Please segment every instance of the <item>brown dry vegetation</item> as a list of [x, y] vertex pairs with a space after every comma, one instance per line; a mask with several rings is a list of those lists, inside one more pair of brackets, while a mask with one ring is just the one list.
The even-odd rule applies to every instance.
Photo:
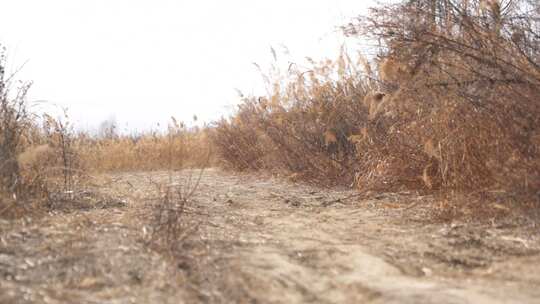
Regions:
[[26, 94], [32, 84], [24, 83], [11, 93], [13, 76], [5, 77], [4, 72], [5, 63], [3, 56], [0, 62], [0, 217], [18, 217], [38, 213], [59, 205], [59, 202], [74, 202], [87, 192], [87, 188], [93, 184], [93, 176], [99, 173], [144, 170], [178, 170], [193, 167], [206, 167], [214, 162], [205, 129], [197, 127], [189, 128], [172, 118], [167, 132], [149, 132], [136, 135], [119, 135], [112, 131], [96, 137], [87, 132], [76, 132], [66, 112], [62, 117], [54, 118], [46, 114], [40, 117], [30, 112]]
[[197, 127], [189, 128], [178, 122], [173, 118], [167, 132], [149, 132], [136, 135], [115, 135], [104, 137], [94, 137], [84, 134], [79, 135], [76, 142], [76, 149], [83, 162], [89, 171], [94, 173], [105, 172], [115, 172], [145, 170], [178, 170], [184, 168], [204, 167], [214, 163], [211, 153], [211, 149], [208, 142], [206, 129]]
[[[31, 83], [15, 86], [11, 76], [4, 75], [5, 57], [0, 60], [0, 301], [20, 303], [111, 302], [137, 301], [175, 303], [181, 299], [190, 302], [242, 302], [401, 303], [431, 302], [526, 303], [537, 299], [538, 271], [523, 271], [538, 268], [540, 201], [540, 9], [534, 1], [522, 0], [415, 0], [380, 6], [342, 29], [349, 35], [375, 44], [376, 57], [349, 56], [344, 49], [336, 60], [313, 61], [307, 70], [292, 63], [284, 73], [276, 67], [265, 77], [269, 92], [267, 96], [243, 98], [235, 114], [208, 127], [188, 127], [172, 118], [168, 130], [131, 135], [117, 134], [113, 126], [98, 135], [76, 131], [68, 117], [37, 116], [29, 111], [26, 95]], [[283, 174], [294, 180], [336, 188], [324, 190], [312, 185], [220, 171], [184, 170], [217, 165], [233, 170]], [[452, 223], [434, 221], [433, 213]], [[462, 218], [477, 220], [467, 224]]]
[[[0, 215], [8, 214], [13, 215], [26, 214], [36, 202], [41, 203], [47, 194], [46, 183], [43, 176], [51, 166], [49, 146], [43, 143], [46, 137], [38, 135], [38, 130], [34, 118], [27, 108], [26, 97], [30, 84], [26, 83], [21, 84], [13, 93], [10, 89], [12, 85], [11, 81], [12, 77], [5, 75], [5, 57], [2, 52], [0, 56], [0, 203]], [[40, 169], [35, 172], [38, 162]]]
[[461, 201], [469, 201], [465, 209], [482, 209], [485, 200], [498, 204], [497, 212], [519, 207], [527, 210], [538, 209], [540, 182], [540, 87], [538, 6], [532, 1], [476, 1], [421, 0], [376, 7], [369, 14], [342, 28], [346, 33], [369, 43], [376, 41], [377, 56], [369, 60], [361, 56], [350, 57], [344, 50], [336, 60], [312, 61], [309, 70], [293, 64], [284, 73], [275, 68], [270, 75], [264, 75], [269, 89], [268, 96], [244, 98], [233, 116], [219, 121], [209, 128], [189, 128], [173, 119], [167, 132], [152, 132], [136, 135], [117, 135], [113, 129], [99, 136], [75, 132], [67, 117], [56, 119], [46, 116], [41, 124], [27, 109], [25, 95], [31, 84], [24, 84], [13, 93], [9, 91], [11, 79], [1, 80], [2, 112], [1, 141], [2, 191], [6, 206], [33, 196], [50, 199], [52, 193], [69, 193], [77, 183], [98, 172], [173, 169], [219, 164], [237, 170], [261, 170], [287, 174], [295, 180], [305, 180], [328, 186], [353, 186], [361, 190], [392, 191], [408, 189], [441, 194], [441, 206], [453, 216], [464, 212], [453, 209]]
[[119, 135], [112, 129], [98, 136], [75, 132], [67, 116], [57, 119], [47, 116], [39, 118], [28, 111], [26, 95], [31, 83], [23, 83], [14, 89], [12, 76], [6, 77], [2, 57], [0, 87], [1, 106], [0, 147], [2, 213], [24, 213], [31, 209], [30, 205], [48, 206], [56, 199], [72, 198], [76, 187], [100, 172], [147, 170], [176, 170], [217, 164], [237, 170], [259, 170], [288, 175], [295, 180], [303, 180], [327, 186], [351, 186], [363, 191], [383, 191], [412, 190], [440, 195], [438, 207], [446, 219], [460, 215], [489, 214], [488, 218], [515, 210], [538, 211], [540, 182], [540, 38], [538, 5], [530, 1], [475, 1], [423, 0], [380, 6], [343, 28], [345, 33], [366, 43], [375, 42], [376, 57], [349, 56], [343, 49], [337, 60], [310, 61], [312, 66], [306, 70], [292, 63], [284, 73], [276, 67], [265, 77], [270, 93], [266, 96], [244, 98], [233, 116], [216, 122], [212, 127], [190, 128], [172, 118], [167, 132], [151, 132], [135, 135]]
[[305, 180], [315, 180], [327, 185], [350, 184], [357, 170], [356, 147], [349, 137], [360, 132], [362, 122], [367, 119], [368, 113], [363, 105], [357, 102], [369, 93], [371, 86], [355, 68], [354, 64], [343, 54], [337, 62], [324, 61], [320, 63], [313, 62], [312, 72], [302, 72], [291, 65], [283, 87], [280, 83], [282, 79], [272, 85], [274, 91], [270, 97], [245, 98], [234, 117], [218, 122], [211, 135], [217, 151], [227, 166], [237, 169], [255, 169], [286, 170]]
[[318, 182], [325, 185], [354, 185], [361, 190], [394, 191], [398, 189], [412, 189], [444, 195], [441, 200], [447, 216], [455, 216], [465, 211], [454, 210], [455, 205], [465, 202], [466, 212], [479, 211], [486, 212], [487, 201], [499, 204], [498, 211], [516, 207], [538, 211], [540, 182], [540, 30], [538, 4], [530, 1], [481, 1], [419, 0], [372, 8], [370, 15], [363, 17], [343, 28], [348, 35], [376, 43], [378, 54], [374, 60], [354, 62], [344, 53], [335, 61], [314, 62], [309, 70], [301, 70], [291, 66], [285, 75], [269, 80], [270, 96], [245, 98], [235, 115], [217, 123], [212, 138], [218, 152], [228, 166], [237, 169], [260, 169], [285, 171], [297, 178]]

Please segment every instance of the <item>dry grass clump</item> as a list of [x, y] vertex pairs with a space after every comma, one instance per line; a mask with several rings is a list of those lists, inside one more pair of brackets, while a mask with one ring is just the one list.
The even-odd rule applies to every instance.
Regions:
[[16, 88], [15, 93], [11, 91], [13, 75], [6, 78], [5, 71], [5, 59], [3, 56], [0, 60], [0, 204], [0, 216], [22, 216], [50, 205], [51, 200], [59, 196], [72, 195], [74, 187], [82, 175], [76, 155], [72, 148], [72, 135], [71, 126], [59, 119], [54, 119], [48, 116], [42, 117], [43, 124], [38, 123], [39, 117], [29, 111], [26, 96], [31, 84], [23, 83]]
[[238, 169], [267, 169], [287, 172], [297, 177], [327, 185], [348, 184], [353, 180], [358, 165], [355, 144], [349, 138], [360, 132], [362, 123], [366, 121], [370, 111], [361, 101], [372, 89], [372, 84], [344, 53], [335, 61], [312, 62], [311, 70], [304, 72], [292, 65], [286, 73], [279, 74], [267, 84], [271, 88], [269, 96], [257, 98], [246, 98], [235, 115], [229, 119], [224, 119], [216, 124], [212, 134], [212, 139], [218, 153], [228, 166]]
[[284, 77], [274, 77], [268, 97], [245, 99], [236, 115], [217, 124], [212, 138], [222, 158], [235, 169], [282, 169], [308, 180], [318, 180], [325, 184], [354, 184], [362, 190], [373, 189], [384, 191], [400, 189], [413, 189], [443, 194], [451, 198], [467, 194], [493, 201], [492, 193], [519, 196], [525, 208], [539, 208], [538, 193], [540, 186], [540, 9], [535, 1], [482, 1], [420, 0], [380, 6], [371, 10], [369, 15], [344, 28], [347, 34], [378, 42], [379, 55], [370, 63], [353, 62], [344, 55], [337, 60], [314, 64], [310, 70], [298, 71], [292, 66]]
[[42, 144], [44, 145], [32, 146], [27, 148], [27, 149], [17, 156], [17, 161], [20, 167], [27, 168], [33, 167], [43, 161], [44, 158], [49, 158], [52, 153], [53, 155], [53, 149], [47, 144]]
[[93, 137], [86, 134], [79, 134], [75, 143], [76, 149], [87, 169], [92, 172], [103, 172], [149, 170], [176, 170], [184, 168], [204, 168], [213, 162], [211, 149], [207, 137], [207, 129], [195, 127], [190, 129], [182, 123], [178, 123], [173, 117], [167, 132], [151, 132], [134, 135], [115, 135], [104, 137]]
[[10, 77], [6, 78], [5, 71], [5, 57], [3, 51], [0, 55], [0, 215], [6, 214], [20, 199], [24, 199], [27, 193], [27, 188], [30, 188], [30, 184], [21, 181], [21, 169], [17, 160], [18, 156], [24, 149], [24, 139], [26, 131], [34, 125], [31, 116], [26, 107], [26, 94], [30, 84], [24, 84], [18, 88], [17, 92], [12, 94], [10, 90]]
[[267, 153], [273, 150], [272, 144], [269, 138], [259, 129], [257, 120], [261, 117], [261, 109], [255, 99], [251, 98], [247, 98], [239, 107], [238, 111], [234, 117], [230, 119], [222, 119], [216, 123], [215, 128], [211, 129], [210, 136], [213, 145], [215, 146], [216, 152], [220, 157], [220, 165], [226, 168], [241, 170], [249, 170], [272, 169], [271, 153]]
[[200, 168], [193, 170], [185, 170], [178, 175], [169, 170], [167, 182], [154, 182], [158, 194], [152, 206], [152, 210], [151, 230], [148, 236], [147, 243], [153, 249], [165, 254], [177, 262], [185, 258], [185, 253], [183, 249], [184, 241], [197, 231], [199, 224], [188, 217], [188, 213], [193, 199], [193, 196], [197, 190], [205, 168]]
[[[497, 5], [482, 6], [482, 1], [418, 1], [413, 4], [408, 3], [374, 9], [369, 17], [361, 21], [359, 30], [383, 41], [385, 46], [381, 49], [381, 80], [394, 89], [383, 112], [393, 112], [396, 118], [386, 130], [385, 139], [392, 147], [391, 154], [393, 159], [404, 158], [395, 165], [411, 169], [410, 176], [420, 176], [424, 184], [431, 189], [474, 191], [482, 189], [502, 189], [510, 191], [531, 193], [540, 189], [540, 159], [538, 141], [540, 130], [540, 67], [539, 27], [538, 16], [525, 1], [494, 1]], [[407, 147], [407, 156], [401, 152], [399, 148]], [[516, 33], [524, 34], [516, 41]], [[392, 130], [399, 130], [399, 135], [393, 134]], [[392, 74], [406, 75], [398, 78]]]

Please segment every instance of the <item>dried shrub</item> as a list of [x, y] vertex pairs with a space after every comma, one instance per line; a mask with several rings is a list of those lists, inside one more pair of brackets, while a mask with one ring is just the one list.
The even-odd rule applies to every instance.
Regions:
[[262, 169], [284, 171], [303, 179], [312, 181], [325, 185], [350, 184], [357, 170], [357, 162], [356, 147], [350, 138], [359, 132], [361, 123], [366, 120], [369, 110], [361, 101], [373, 88], [368, 74], [369, 65], [359, 69], [344, 52], [336, 61], [313, 62], [310, 71], [303, 71], [291, 65], [286, 73], [277, 74], [268, 78], [269, 96], [257, 98], [245, 98], [237, 113], [229, 119], [216, 123], [212, 139], [218, 154], [230, 167], [238, 169]]
[[[148, 240], [148, 244], [154, 249], [166, 254], [177, 261], [185, 257], [182, 248], [184, 241], [194, 233], [198, 228], [198, 223], [192, 220], [187, 217], [187, 210], [198, 187], [207, 164], [203, 163], [199, 163], [199, 169], [187, 170], [193, 163], [188, 162], [195, 151], [189, 151], [192, 142], [185, 139], [186, 131], [182, 125], [178, 123], [173, 119], [168, 132], [168, 143], [169, 147], [167, 156], [168, 160], [168, 179], [166, 183], [150, 181], [156, 186], [158, 196], [156, 201], [152, 206], [152, 210], [151, 233]], [[176, 175], [173, 171], [182, 171]]]
[[222, 119], [216, 123], [210, 134], [211, 141], [216, 150], [216, 154], [220, 156], [220, 165], [226, 168], [238, 170], [250, 170], [271, 169], [271, 162], [267, 157], [272, 148], [271, 143], [264, 133], [259, 130], [257, 121], [261, 115], [257, 102], [253, 99], [247, 98], [239, 107], [238, 111], [235, 116], [230, 119]]
[[[0, 61], [0, 216], [14, 217], [25, 216], [51, 206], [53, 201], [63, 197], [72, 197], [75, 184], [85, 178], [72, 145], [74, 134], [66, 116], [64, 121], [50, 117], [46, 115], [41, 119], [35, 114], [30, 112], [26, 96], [31, 84], [19, 82], [18, 87], [13, 84], [14, 75], [5, 78], [5, 57], [1, 56]], [[10, 87], [16, 87], [15, 93], [10, 91]]]
[[48, 115], [44, 115], [42, 130], [42, 140], [44, 140], [48, 148], [49, 155], [46, 175], [49, 189], [55, 193], [62, 193], [69, 196], [74, 192], [77, 187], [81, 186], [88, 177], [85, 166], [82, 161], [75, 145], [77, 136], [67, 114], [67, 110], [64, 110], [64, 117], [55, 119]]
[[167, 254], [176, 260], [180, 259], [183, 254], [182, 250], [183, 242], [195, 232], [198, 228], [198, 224], [187, 218], [187, 209], [198, 186], [203, 173], [204, 169], [185, 171], [183, 175], [174, 177], [172, 172], [169, 172], [169, 178], [168, 183], [161, 183], [153, 182], [156, 186], [158, 195], [156, 202], [152, 207], [152, 211], [151, 232], [148, 239], [148, 244], [154, 249]]
[[[28, 110], [26, 98], [27, 92], [31, 85], [30, 83], [19, 83], [14, 93], [9, 89], [14, 86], [13, 81], [13, 75], [6, 77], [5, 64], [5, 51], [0, 52], [0, 216], [16, 216], [29, 210], [29, 199], [42, 194], [42, 185], [41, 180], [25, 180], [22, 175], [21, 168], [19, 161], [19, 156], [25, 149], [29, 145], [28, 141], [32, 131], [35, 127], [32, 114]], [[26, 159], [23, 156], [21, 160]]]
[[258, 98], [246, 98], [235, 115], [216, 124], [213, 140], [221, 157], [235, 169], [273, 169], [284, 170], [306, 180], [315, 180], [328, 185], [347, 185], [352, 183], [362, 190], [372, 189], [382, 191], [411, 189], [440, 194], [449, 199], [465, 196], [479, 198], [470, 201], [496, 200], [490, 193], [502, 193], [520, 198], [528, 210], [539, 207], [540, 170], [540, 9], [536, 1], [518, 0], [490, 1], [418, 0], [378, 6], [365, 16], [343, 28], [348, 35], [373, 43], [378, 55], [370, 61], [352, 62], [344, 53], [337, 60], [316, 63], [309, 69], [300, 72], [291, 64], [287, 73], [268, 77], [269, 96]]
[[[354, 34], [367, 34], [382, 41], [380, 68], [380, 79], [390, 88], [388, 102], [381, 111], [391, 118], [384, 120], [381, 140], [385, 140], [389, 153], [386, 157], [379, 156], [378, 164], [396, 162], [390, 167], [399, 167], [403, 177], [420, 177], [425, 186], [431, 189], [470, 191], [495, 188], [518, 192], [533, 192], [540, 188], [540, 161], [538, 145], [540, 130], [540, 88], [540, 59], [538, 11], [534, 11], [525, 1], [491, 1], [489, 5], [481, 1], [441, 1], [406, 2], [376, 9], [355, 28]], [[366, 146], [364, 150], [369, 151], [375, 147]]]

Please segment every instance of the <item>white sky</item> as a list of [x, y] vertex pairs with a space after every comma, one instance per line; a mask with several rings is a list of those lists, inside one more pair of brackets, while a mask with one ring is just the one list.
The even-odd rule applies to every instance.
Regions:
[[227, 107], [238, 102], [236, 88], [247, 94], [261, 93], [261, 78], [252, 63], [256, 62], [265, 67], [271, 62], [270, 45], [280, 52], [280, 45], [286, 45], [291, 54], [291, 61], [300, 62], [307, 56], [318, 58], [335, 56], [344, 40], [335, 27], [349, 22], [351, 18], [365, 12], [367, 7], [374, 3], [369, 0], [244, 0], [193, 0], [2, 0], [0, 4], [0, 42], [8, 49], [8, 69], [12, 71], [27, 62], [17, 78], [35, 81], [30, 96], [32, 100], [46, 100], [50, 103], [68, 107], [72, 118], [80, 127], [93, 128], [103, 120], [114, 115], [122, 128], [145, 129], [159, 122], [165, 122], [172, 115], [182, 120], [189, 120], [195, 114], [205, 121], [216, 119], [227, 112]]

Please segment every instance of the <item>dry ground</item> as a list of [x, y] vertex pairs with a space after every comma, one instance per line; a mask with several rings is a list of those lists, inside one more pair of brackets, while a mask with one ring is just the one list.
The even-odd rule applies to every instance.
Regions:
[[[168, 176], [164, 172], [120, 174], [103, 177], [99, 195], [89, 191], [76, 205], [58, 205], [55, 212], [39, 219], [0, 223], [0, 303], [351, 303], [540, 303], [540, 228], [532, 221], [525, 219], [485, 224], [435, 223], [428, 217], [430, 198], [407, 193], [374, 195], [368, 198], [339, 199], [353, 195], [350, 191], [324, 190], [265, 177], [232, 174], [213, 169], [205, 172], [184, 221], [199, 227], [183, 243], [175, 259], [147, 245], [151, 212], [156, 199], [155, 182], [167, 182]], [[174, 179], [185, 177], [185, 172]]]

